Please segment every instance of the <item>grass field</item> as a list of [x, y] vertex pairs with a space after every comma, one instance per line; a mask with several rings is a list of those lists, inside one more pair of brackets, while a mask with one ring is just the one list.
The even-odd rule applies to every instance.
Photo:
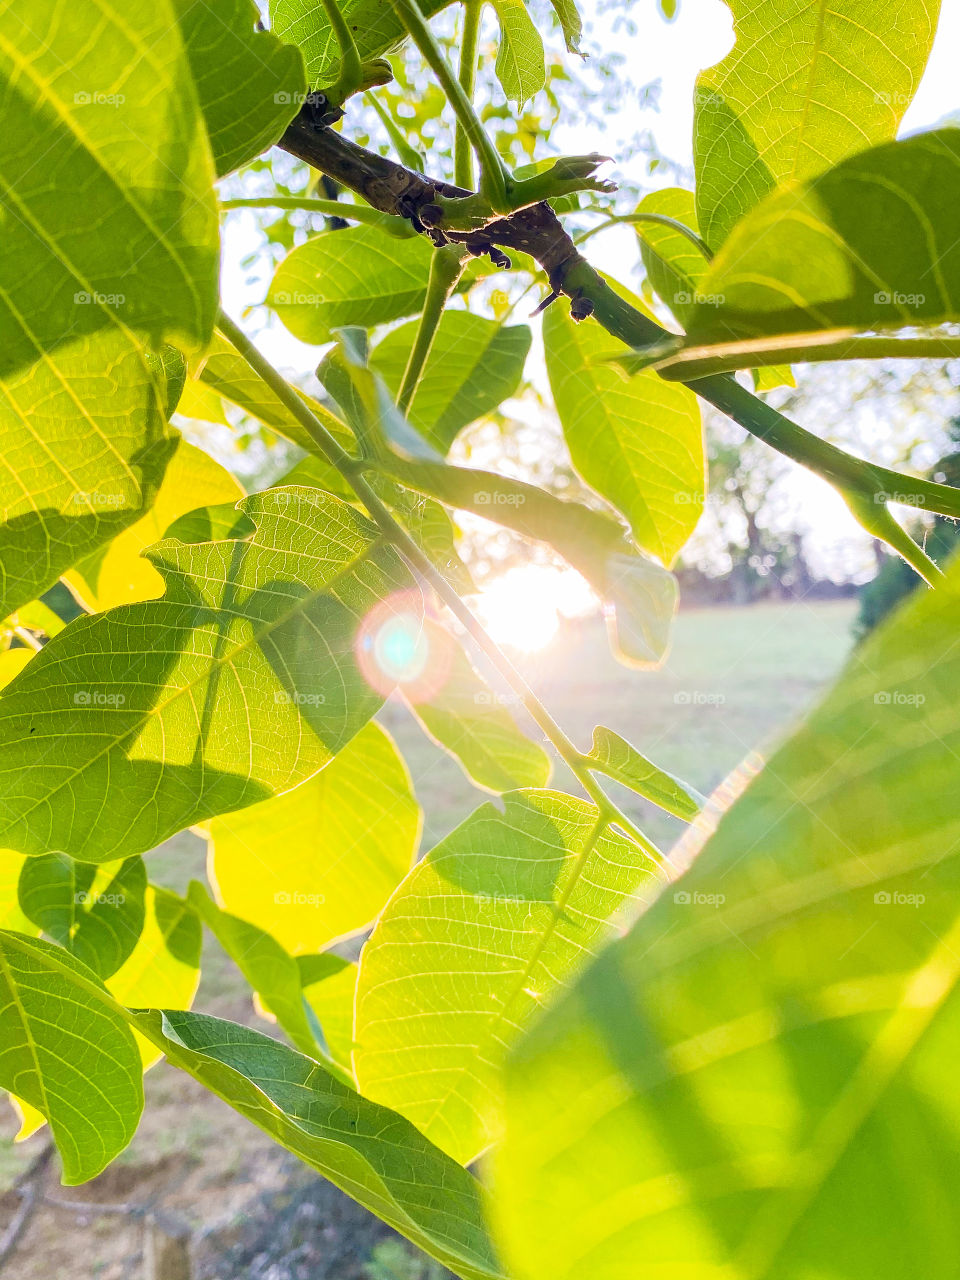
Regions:
[[[672, 651], [662, 670], [632, 673], [613, 661], [599, 620], [569, 625], [548, 649], [518, 664], [578, 746], [589, 747], [592, 726], [600, 722], [618, 731], [649, 757], [708, 793], [749, 754], [776, 742], [838, 672], [850, 650], [853, 602], [797, 603], [687, 611], [678, 618]], [[263, 1211], [264, 1198], [289, 1184], [290, 1168], [268, 1140], [185, 1077], [162, 1064], [146, 1076], [147, 1112], [133, 1145], [99, 1180], [68, 1194], [92, 1206], [86, 1214], [45, 1206], [36, 1215], [9, 1274], [28, 1280], [60, 1275], [73, 1280], [121, 1280], [139, 1274], [140, 1225], [122, 1217], [97, 1215], [94, 1205], [152, 1200], [204, 1233], [216, 1229], [218, 1243], [229, 1244], [231, 1231]], [[426, 818], [424, 847], [429, 847], [484, 799], [447, 755], [426, 738], [402, 706], [389, 705], [381, 716], [406, 756]], [[203, 977], [196, 1007], [218, 1015], [256, 1024], [249, 995], [232, 964], [207, 937], [205, 941]], [[204, 844], [186, 833], [148, 857], [152, 878], [178, 889], [203, 872]], [[681, 825], [624, 790], [617, 799], [665, 851], [682, 829]], [[0, 1193], [8, 1186], [43, 1138], [12, 1148], [13, 1118], [0, 1107]], [[336, 1272], [337, 1280], [382, 1275], [359, 1259], [354, 1270]], [[0, 1205], [0, 1231], [18, 1202], [8, 1194]], [[558, 768], [552, 786], [573, 787], [572, 779]], [[234, 1280], [215, 1263], [201, 1275]]]

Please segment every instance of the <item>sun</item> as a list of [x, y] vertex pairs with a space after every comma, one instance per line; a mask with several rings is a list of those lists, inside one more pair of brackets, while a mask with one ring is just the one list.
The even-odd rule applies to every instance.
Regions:
[[553, 640], [559, 628], [561, 617], [585, 616], [597, 608], [596, 598], [585, 580], [572, 569], [532, 564], [512, 568], [486, 584], [474, 601], [475, 609], [486, 630], [497, 643], [527, 653], [543, 650]]

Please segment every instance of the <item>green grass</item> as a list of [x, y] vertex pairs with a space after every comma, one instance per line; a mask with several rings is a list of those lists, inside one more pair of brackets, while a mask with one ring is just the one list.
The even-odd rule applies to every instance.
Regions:
[[[774, 742], [808, 708], [839, 671], [850, 649], [854, 601], [764, 604], [746, 608], [714, 608], [685, 611], [677, 619], [672, 649], [664, 666], [656, 671], [629, 671], [612, 658], [600, 621], [569, 625], [544, 652], [517, 660], [525, 675], [578, 746], [588, 749], [594, 724], [604, 724], [622, 734], [651, 759], [708, 794], [751, 752]], [[426, 739], [401, 706], [389, 705], [381, 716], [406, 757], [426, 816], [425, 845], [430, 847], [484, 798], [445, 753]], [[617, 790], [620, 802], [662, 847], [668, 847], [684, 827], [629, 792]], [[551, 785], [577, 790], [566, 769], [557, 767]]]

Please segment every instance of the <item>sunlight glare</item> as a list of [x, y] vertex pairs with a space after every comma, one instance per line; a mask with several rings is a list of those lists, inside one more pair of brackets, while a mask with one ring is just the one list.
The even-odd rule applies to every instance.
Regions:
[[531, 564], [512, 568], [486, 585], [475, 600], [476, 610], [485, 628], [497, 643], [528, 653], [543, 649], [552, 641], [558, 630], [561, 618], [582, 617], [597, 610], [597, 600], [584, 578], [573, 569]]

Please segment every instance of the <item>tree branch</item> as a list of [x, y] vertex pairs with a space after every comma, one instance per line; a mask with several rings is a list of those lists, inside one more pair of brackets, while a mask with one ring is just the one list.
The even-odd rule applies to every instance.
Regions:
[[[278, 145], [353, 190], [380, 212], [409, 219], [415, 230], [429, 236], [436, 244], [461, 243], [474, 255], [488, 255], [501, 266], [511, 265], [504, 248], [527, 253], [545, 270], [551, 290], [542, 307], [564, 294], [571, 300], [571, 314], [577, 321], [593, 315], [605, 329], [631, 347], [640, 349], [668, 342], [676, 337], [621, 298], [583, 257], [551, 207], [545, 201], [479, 224], [470, 216], [461, 227], [449, 210], [460, 200], [474, 214], [478, 194], [418, 173], [362, 148], [329, 126], [343, 113], [328, 104], [322, 94], [313, 94], [286, 130]], [[740, 385], [729, 373], [688, 380], [683, 383], [755, 436], [836, 486], [856, 510], [864, 510], [862, 499], [885, 506], [890, 493], [928, 511], [960, 518], [960, 489], [907, 477], [857, 458], [806, 431]], [[903, 555], [902, 542], [898, 535], [894, 548]]]

